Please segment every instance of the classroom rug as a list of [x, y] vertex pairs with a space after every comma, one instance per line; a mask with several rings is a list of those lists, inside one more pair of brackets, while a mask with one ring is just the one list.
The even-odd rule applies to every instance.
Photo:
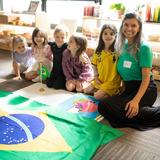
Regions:
[[0, 79], [0, 83], [6, 81], [5, 79]]
[[16, 81], [18, 80], [14, 80], [10, 79], [11, 80], [0, 79], [0, 90], [11, 91], [12, 92], [28, 86], [32, 84], [33, 84], [33, 82], [24, 80], [25, 79], [20, 80]]
[[41, 160], [45, 159], [50, 160], [71, 160], [75, 159], [82, 160], [87, 160], [91, 159], [98, 148], [102, 145], [108, 143], [113, 140], [123, 135], [122, 131], [101, 124], [91, 118], [87, 118], [78, 114], [75, 114], [55, 109], [57, 107], [52, 107], [48, 105], [35, 101], [20, 95], [15, 94], [14, 92], [0, 91], [0, 145], [0, 159], [3, 160], [9, 159], [20, 160]]

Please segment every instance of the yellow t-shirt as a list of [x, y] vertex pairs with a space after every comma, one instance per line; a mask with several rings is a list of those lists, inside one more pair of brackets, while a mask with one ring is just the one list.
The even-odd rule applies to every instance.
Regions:
[[[119, 74], [118, 75], [116, 67], [118, 56], [118, 55], [113, 53], [107, 52], [103, 50], [99, 55], [95, 53], [93, 54], [92, 63], [94, 65], [97, 67], [98, 75], [99, 80], [103, 83], [99, 84], [98, 85], [94, 79], [92, 82], [93, 86], [98, 89], [105, 91], [107, 94], [111, 96], [117, 94], [120, 86], [121, 80]], [[112, 59], [114, 59], [113, 57], [115, 54], [115, 61]]]

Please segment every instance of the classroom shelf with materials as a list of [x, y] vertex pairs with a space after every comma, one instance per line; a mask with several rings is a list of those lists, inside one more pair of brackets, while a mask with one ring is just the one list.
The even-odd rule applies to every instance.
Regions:
[[0, 12], [0, 49], [9, 50], [10, 52], [11, 48], [11, 38], [16, 35], [20, 35], [24, 36], [29, 44], [31, 44], [31, 41], [32, 33], [35, 27], [39, 27], [44, 28], [48, 31], [50, 31], [49, 25], [46, 13], [41, 12], [39, 13], [10, 13]]
[[15, 36], [16, 35], [20, 35], [24, 36], [27, 40], [29, 43], [31, 40], [31, 35], [33, 30], [36, 25], [36, 15], [34, 14], [25, 14], [7, 13], [0, 13], [0, 49], [9, 50], [11, 50], [11, 37]]

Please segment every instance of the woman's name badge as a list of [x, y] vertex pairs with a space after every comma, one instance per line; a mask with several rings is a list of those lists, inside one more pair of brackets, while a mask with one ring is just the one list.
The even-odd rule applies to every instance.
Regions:
[[132, 62], [130, 61], [124, 61], [123, 66], [125, 68], [131, 68]]

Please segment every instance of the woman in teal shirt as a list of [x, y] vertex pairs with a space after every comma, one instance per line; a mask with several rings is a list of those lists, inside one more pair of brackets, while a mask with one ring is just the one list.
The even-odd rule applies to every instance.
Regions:
[[149, 46], [142, 41], [142, 23], [140, 18], [136, 14], [132, 13], [127, 13], [122, 22], [119, 33], [119, 38], [117, 42], [117, 49], [121, 54], [118, 61], [117, 65], [117, 69], [123, 81], [122, 86], [120, 90], [120, 94], [115, 96], [110, 97], [103, 100], [99, 103], [98, 110], [101, 114], [109, 120], [113, 126], [118, 127], [123, 126], [130, 126], [136, 128], [140, 130], [144, 130], [149, 129], [160, 126], [160, 106], [154, 107], [152, 106], [156, 100], [157, 96], [157, 88], [152, 78], [151, 70], [152, 64], [152, 52]]

